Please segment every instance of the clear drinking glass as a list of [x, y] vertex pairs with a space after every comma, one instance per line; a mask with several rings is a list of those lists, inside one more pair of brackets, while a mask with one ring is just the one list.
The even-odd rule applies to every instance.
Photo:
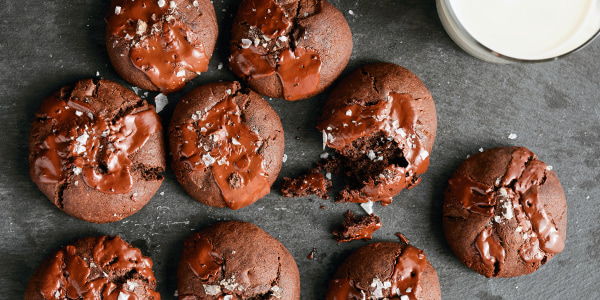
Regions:
[[438, 13], [443, 26], [451, 38], [465, 51], [471, 55], [482, 60], [495, 63], [538, 62], [553, 60], [581, 49], [594, 40], [600, 33], [600, 0], [436, 0]]

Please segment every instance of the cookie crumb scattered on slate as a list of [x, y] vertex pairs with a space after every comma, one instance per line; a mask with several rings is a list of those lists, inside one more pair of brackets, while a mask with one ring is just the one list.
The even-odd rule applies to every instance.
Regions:
[[284, 177], [281, 191], [284, 197], [300, 197], [312, 195], [316, 195], [322, 199], [329, 199], [327, 192], [332, 184], [331, 180], [326, 179], [317, 169], [311, 169], [306, 173], [294, 179], [288, 177]]
[[366, 240], [370, 240], [372, 233], [381, 228], [381, 225], [379, 217], [373, 214], [363, 216], [359, 217], [355, 217], [354, 213], [349, 210], [346, 215], [346, 219], [339, 228], [335, 229], [333, 233], [335, 240], [339, 242], [347, 242], [360, 239]]

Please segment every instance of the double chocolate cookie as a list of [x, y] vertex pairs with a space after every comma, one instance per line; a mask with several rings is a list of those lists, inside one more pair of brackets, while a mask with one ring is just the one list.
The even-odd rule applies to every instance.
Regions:
[[244, 80], [253, 89], [264, 96], [283, 98], [290, 100], [305, 99], [320, 93], [334, 82], [348, 63], [352, 50], [352, 36], [347, 22], [341, 13], [326, 0], [243, 0], [238, 9], [232, 29], [231, 52], [229, 67], [236, 75]]
[[161, 300], [160, 296], [156, 289], [157, 283], [152, 270], [152, 260], [148, 257], [142, 255], [140, 250], [131, 246], [119, 237], [99, 236], [79, 239], [59, 250], [45, 259], [36, 269], [27, 286], [24, 300], [86, 299], [118, 299]]
[[184, 87], [185, 83], [196, 77], [199, 73], [207, 71], [209, 60], [213, 53], [218, 33], [215, 11], [210, 0], [113, 0], [107, 18], [106, 43], [110, 59], [116, 71], [126, 80], [132, 84], [144, 89], [169, 93], [176, 91]]
[[334, 278], [330, 281], [326, 299], [330, 300], [353, 299], [396, 299], [400, 300], [417, 299], [441, 299], [440, 287], [436, 271], [426, 258], [422, 250], [410, 245], [392, 242], [380, 242], [361, 247], [347, 258], [336, 272]]
[[194, 89], [180, 100], [176, 108], [169, 128], [170, 140], [170, 149], [173, 156], [173, 169], [178, 180], [192, 197], [205, 204], [216, 207], [228, 207], [235, 210], [250, 205], [270, 192], [270, 188], [276, 179], [281, 168], [284, 148], [284, 135], [279, 116], [263, 98], [249, 89], [243, 89], [238, 82], [221, 82], [208, 84]]
[[73, 87], [63, 87], [59, 91], [43, 100], [40, 110], [36, 114], [31, 128], [29, 161], [31, 178], [45, 195], [58, 207], [70, 215], [89, 222], [102, 223], [120, 220], [140, 210], [157, 191], [164, 179], [160, 174], [166, 167], [162, 127], [159, 118], [153, 107], [129, 90], [110, 80], [81, 80]]
[[178, 267], [178, 291], [179, 299], [277, 299], [300, 299], [300, 281], [298, 268], [292, 256], [281, 243], [258, 227], [250, 223], [233, 221], [218, 223], [191, 234], [185, 241], [183, 254]]
[[487, 150], [469, 157], [462, 163], [449, 180], [449, 185], [445, 192], [445, 198], [443, 210], [443, 224], [446, 237], [452, 249], [461, 261], [474, 270], [488, 277], [515, 277], [533, 272], [555, 255], [563, 250], [566, 236], [567, 206], [563, 190], [555, 173], [529, 150], [522, 147], [501, 147]]
[[325, 104], [317, 128], [323, 133], [323, 143], [335, 150], [336, 155], [330, 156], [320, 164], [321, 169], [346, 179], [347, 185], [336, 197], [336, 201], [355, 202], [381, 201], [384, 206], [392, 202], [392, 197], [405, 188], [412, 188], [420, 182], [420, 176], [428, 169], [430, 153], [434, 142], [437, 125], [435, 106], [430, 93], [418, 77], [403, 67], [388, 63], [377, 63], [361, 67], [339, 82], [330, 94]]

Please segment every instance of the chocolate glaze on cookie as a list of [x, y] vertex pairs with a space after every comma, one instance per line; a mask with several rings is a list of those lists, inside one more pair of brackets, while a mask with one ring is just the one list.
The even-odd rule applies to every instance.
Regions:
[[232, 31], [230, 67], [235, 74], [246, 81], [254, 90], [263, 95], [291, 100], [305, 99], [319, 93], [329, 86], [340, 74], [348, 62], [352, 49], [352, 39], [349, 27], [342, 14], [325, 0], [300, 1], [296, 0], [243, 0], [239, 6]]
[[237, 221], [217, 223], [192, 234], [185, 240], [183, 254], [178, 266], [178, 292], [180, 300], [198, 299], [300, 299], [300, 284], [299, 273], [294, 259], [281, 243], [253, 224]]
[[239, 83], [223, 82], [202, 86], [192, 91], [181, 100], [176, 108], [170, 129], [170, 145], [173, 156], [173, 167], [179, 180], [187, 191], [197, 200], [208, 205], [219, 207], [228, 207], [235, 210], [248, 206], [269, 193], [270, 189], [279, 172], [283, 155], [283, 131], [279, 118], [267, 102], [254, 92], [240, 87]]
[[566, 202], [562, 188], [555, 174], [528, 149], [521, 147], [503, 147], [490, 149], [472, 156], [463, 162], [451, 178], [445, 194], [444, 211], [444, 229], [449, 243], [455, 253], [467, 266], [488, 277], [515, 277], [533, 272], [555, 255], [563, 250], [566, 230]]
[[156, 290], [156, 281], [152, 269], [152, 260], [148, 257], [142, 255], [139, 249], [133, 247], [118, 237], [99, 236], [80, 239], [64, 247], [45, 259], [32, 276], [26, 289], [25, 300], [76, 299], [120, 299], [157, 300], [161, 299], [159, 294]]
[[125, 79], [135, 85], [148, 90], [159, 90], [164, 93], [170, 93], [183, 88], [186, 82], [193, 79], [197, 74], [208, 71], [208, 64], [214, 48], [218, 31], [214, 9], [209, 0], [200, 0], [196, 1], [186, 0], [169, 1], [131, 0], [113, 0], [107, 19], [106, 42], [110, 58], [117, 72]]
[[436, 272], [427, 259], [423, 251], [413, 246], [409, 245], [391, 242], [381, 242], [362, 247], [347, 258], [335, 274], [334, 279], [330, 281], [326, 299], [330, 300], [353, 299], [441, 299], [440, 288]]
[[[152, 107], [129, 90], [113, 82], [105, 80], [82, 80], [73, 87], [64, 87], [58, 92], [44, 100], [31, 129], [30, 148], [30, 174], [32, 179], [54, 204], [69, 214], [86, 221], [102, 223], [119, 220], [134, 213], [146, 204], [161, 184], [163, 178], [158, 174], [165, 169], [165, 162], [160, 119]], [[145, 159], [145, 155], [153, 155], [152, 159]]]
[[405, 188], [412, 188], [420, 182], [420, 177], [428, 168], [430, 154], [435, 136], [437, 124], [434, 102], [428, 90], [414, 74], [402, 67], [393, 64], [379, 63], [362, 67], [343, 79], [331, 93], [325, 105], [317, 128], [322, 132], [324, 142], [338, 153], [321, 164], [321, 168], [347, 179], [348, 185], [337, 197], [337, 201], [361, 202], [380, 201], [385, 205], [391, 203], [392, 197]]

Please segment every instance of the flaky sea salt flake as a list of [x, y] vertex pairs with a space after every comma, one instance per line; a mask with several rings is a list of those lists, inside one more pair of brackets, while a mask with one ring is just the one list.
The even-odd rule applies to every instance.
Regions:
[[246, 49], [249, 48], [252, 43], [252, 41], [248, 39], [244, 39], [246, 38], [242, 39], [241, 38], [242, 48]]
[[361, 203], [360, 205], [363, 210], [369, 214], [372, 214], [373, 212], [373, 202], [371, 201], [369, 201], [365, 203]]
[[161, 93], [160, 93], [154, 98], [155, 100], [156, 108], [156, 112], [158, 113], [164, 109], [168, 103], [168, 97], [165, 95]]

